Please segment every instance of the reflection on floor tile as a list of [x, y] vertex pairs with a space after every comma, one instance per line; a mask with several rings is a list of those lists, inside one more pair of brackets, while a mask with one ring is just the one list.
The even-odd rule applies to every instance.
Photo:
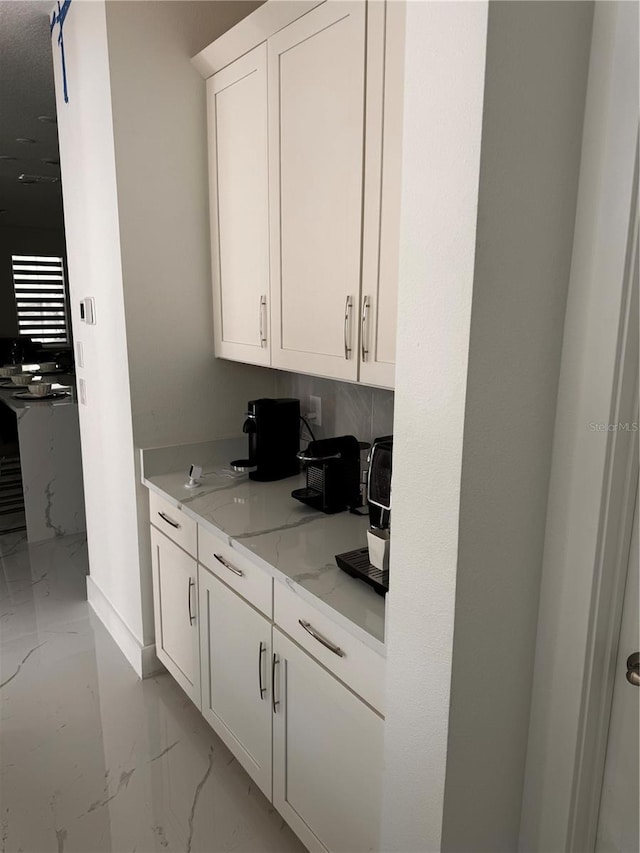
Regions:
[[212, 853], [216, 851], [301, 853], [302, 845], [171, 678], [166, 674], [141, 683], [85, 601], [86, 539], [78, 535], [31, 545], [17, 535], [0, 537], [0, 691], [1, 709], [0, 825], [3, 853], [104, 853], [172, 853]]

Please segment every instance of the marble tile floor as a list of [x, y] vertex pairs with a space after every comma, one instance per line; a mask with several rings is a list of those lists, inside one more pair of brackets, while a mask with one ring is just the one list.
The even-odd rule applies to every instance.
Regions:
[[86, 539], [76, 535], [29, 545], [23, 532], [0, 537], [0, 851], [8, 853], [209, 853], [216, 851], [302, 853], [305, 849], [169, 675], [140, 681], [86, 602], [85, 579], [87, 568]]

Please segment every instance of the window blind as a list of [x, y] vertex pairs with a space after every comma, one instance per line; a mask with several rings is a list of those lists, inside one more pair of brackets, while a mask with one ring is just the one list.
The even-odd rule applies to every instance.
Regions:
[[19, 334], [41, 344], [64, 344], [68, 342], [66, 295], [62, 257], [12, 255], [12, 265]]

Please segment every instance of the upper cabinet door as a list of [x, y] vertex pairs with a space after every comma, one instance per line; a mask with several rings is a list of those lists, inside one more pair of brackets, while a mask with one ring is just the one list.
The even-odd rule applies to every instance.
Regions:
[[268, 40], [271, 267], [273, 303], [272, 320], [272, 366], [355, 381], [358, 375], [359, 313], [361, 263], [365, 44], [365, 3], [328, 0]]
[[366, 145], [363, 235], [363, 269], [361, 302], [360, 379], [363, 383], [393, 388], [395, 383], [395, 366], [399, 253], [403, 100], [405, 3], [370, 0], [368, 7]]
[[210, 197], [215, 349], [216, 356], [262, 365], [270, 365], [269, 328], [269, 244], [267, 110], [267, 48], [263, 43], [207, 80]]

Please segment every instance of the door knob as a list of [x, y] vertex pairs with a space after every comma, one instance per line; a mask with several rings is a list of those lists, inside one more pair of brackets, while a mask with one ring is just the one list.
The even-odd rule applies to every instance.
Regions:
[[640, 687], [640, 652], [637, 652], [630, 655], [627, 660], [627, 668], [626, 677], [629, 683], [637, 687]]

